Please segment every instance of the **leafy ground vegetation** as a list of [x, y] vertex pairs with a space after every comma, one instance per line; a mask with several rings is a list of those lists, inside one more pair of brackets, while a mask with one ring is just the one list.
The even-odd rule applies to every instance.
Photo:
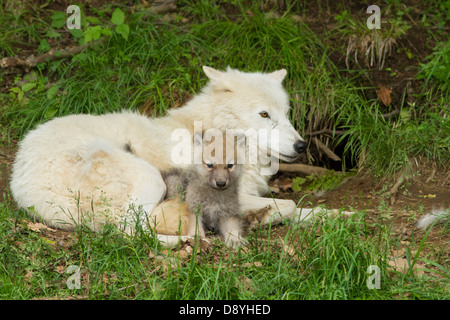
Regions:
[[[425, 230], [414, 228], [417, 218], [435, 208], [447, 208], [450, 194], [449, 154], [450, 138], [449, 102], [450, 46], [448, 40], [450, 5], [448, 1], [403, 2], [392, 0], [376, 3], [381, 9], [381, 29], [367, 29], [366, 4], [355, 1], [181, 1], [79, 1], [75, 3], [62, 0], [19, 1], [5, 0], [0, 6], [0, 280], [0, 299], [449, 299], [449, 240], [448, 223]], [[313, 220], [307, 227], [291, 223], [249, 231], [247, 247], [232, 251], [216, 239], [212, 245], [197, 242], [183, 243], [171, 250], [162, 248], [151, 233], [139, 232], [133, 237], [125, 236], [111, 226], [95, 234], [81, 226], [74, 232], [55, 230], [29, 218], [15, 206], [8, 189], [10, 171], [18, 141], [27, 132], [38, 124], [58, 116], [80, 113], [98, 114], [125, 109], [136, 110], [151, 117], [163, 116], [169, 108], [179, 108], [206, 84], [201, 65], [223, 69], [229, 66], [246, 71], [270, 71], [286, 67], [288, 74], [285, 84], [291, 98], [291, 121], [309, 144], [308, 152], [298, 162], [330, 169], [321, 175], [282, 171], [271, 180], [271, 192], [275, 197], [289, 198], [306, 207], [319, 205], [357, 212], [352, 218], [333, 217]], [[66, 9], [72, 3], [81, 7], [81, 30], [68, 30]], [[370, 266], [377, 266], [380, 286], [374, 290], [371, 275]]]

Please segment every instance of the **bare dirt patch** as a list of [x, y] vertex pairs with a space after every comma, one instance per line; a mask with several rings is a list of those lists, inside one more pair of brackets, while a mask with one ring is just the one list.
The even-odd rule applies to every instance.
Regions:
[[[354, 177], [345, 179], [337, 188], [332, 191], [306, 194], [301, 192], [293, 192], [290, 188], [275, 195], [276, 197], [298, 201], [303, 198], [302, 203], [305, 207], [322, 205], [329, 209], [342, 208], [347, 211], [365, 212], [368, 222], [375, 222], [380, 225], [385, 225], [391, 228], [392, 243], [401, 249], [407, 246], [418, 247], [427, 232], [416, 227], [417, 220], [424, 214], [429, 213], [435, 209], [449, 208], [450, 194], [449, 168], [435, 167], [432, 163], [422, 162], [415, 167], [413, 172], [399, 189], [392, 205], [389, 199], [389, 190], [396, 181], [380, 181], [370, 174], [362, 171]], [[450, 234], [445, 226], [435, 226], [426, 238], [423, 250], [424, 254], [439, 252], [441, 256], [448, 260], [450, 256]], [[285, 234], [283, 226], [278, 226], [274, 228], [275, 234], [281, 236]], [[296, 175], [280, 173], [276, 178], [282, 180], [286, 178], [291, 178]]]

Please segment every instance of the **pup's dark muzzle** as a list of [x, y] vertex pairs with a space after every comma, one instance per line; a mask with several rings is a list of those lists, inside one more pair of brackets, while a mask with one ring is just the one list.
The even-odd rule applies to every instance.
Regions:
[[217, 182], [216, 180], [216, 188], [220, 189], [224, 189], [228, 186], [227, 185], [226, 181], [222, 181], [218, 180]]
[[293, 146], [295, 151], [300, 154], [301, 153], [302, 153], [306, 150], [307, 146], [307, 143], [304, 141], [299, 140], [295, 142]]

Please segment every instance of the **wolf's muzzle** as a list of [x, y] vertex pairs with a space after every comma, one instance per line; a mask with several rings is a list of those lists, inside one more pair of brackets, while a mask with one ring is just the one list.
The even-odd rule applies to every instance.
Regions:
[[293, 146], [295, 151], [300, 154], [301, 153], [302, 153], [306, 150], [307, 144], [306, 142], [299, 140], [295, 142]]

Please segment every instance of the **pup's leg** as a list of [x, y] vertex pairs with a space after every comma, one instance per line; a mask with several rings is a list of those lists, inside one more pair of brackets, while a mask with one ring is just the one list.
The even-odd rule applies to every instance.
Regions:
[[189, 225], [187, 235], [189, 237], [193, 237], [197, 235], [201, 238], [205, 238], [205, 232], [202, 221], [201, 220], [200, 213], [198, 216], [194, 213], [192, 213], [189, 220]]
[[219, 222], [219, 230], [221, 234], [224, 238], [224, 240], [228, 246], [235, 248], [239, 247], [242, 243], [243, 239], [242, 234], [243, 232], [242, 227], [242, 223], [240, 217], [234, 216], [230, 216], [232, 217], [228, 217], [222, 218]]

